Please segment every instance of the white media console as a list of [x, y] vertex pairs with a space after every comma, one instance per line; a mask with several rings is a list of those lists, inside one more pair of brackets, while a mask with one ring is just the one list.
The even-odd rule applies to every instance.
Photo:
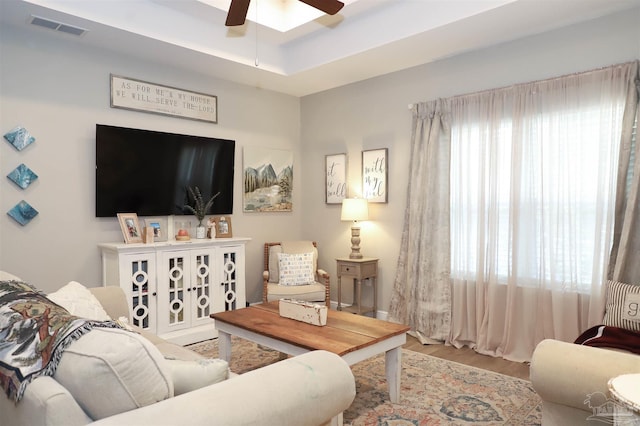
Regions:
[[188, 344], [216, 337], [217, 333], [209, 314], [246, 307], [245, 278], [245, 246], [249, 238], [223, 238], [217, 239], [193, 239], [189, 241], [172, 241], [147, 244], [99, 243], [102, 259], [103, 285], [118, 285], [126, 292], [133, 324], [150, 331], [169, 341], [179, 344]]

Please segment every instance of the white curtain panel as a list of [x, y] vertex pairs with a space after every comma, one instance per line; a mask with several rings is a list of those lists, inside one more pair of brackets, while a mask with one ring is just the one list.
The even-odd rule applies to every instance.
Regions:
[[[449, 342], [458, 347], [471, 346], [479, 352], [516, 361], [528, 361], [537, 343], [545, 338], [573, 341], [585, 329], [602, 321], [604, 289], [614, 229], [617, 176], [623, 120], [629, 84], [633, 84], [635, 64], [626, 64], [579, 74], [453, 98], [449, 102], [451, 113], [450, 215], [451, 243], [452, 317]], [[425, 204], [429, 205], [431, 195], [427, 191]]]
[[[640, 200], [640, 139], [637, 127], [640, 123], [640, 109], [638, 105], [640, 96], [640, 60], [633, 63], [631, 77], [635, 76], [635, 84], [629, 84], [623, 122], [618, 173], [618, 180], [616, 200], [616, 221], [614, 229], [614, 240], [609, 267], [609, 276], [612, 280], [640, 285], [640, 255]], [[632, 142], [635, 134], [635, 146]]]
[[450, 135], [446, 101], [439, 100], [414, 105], [411, 137], [410, 174], [400, 252], [389, 313], [389, 320], [409, 325], [414, 335], [424, 343], [443, 342], [449, 336], [451, 304], [449, 223], [449, 157]]

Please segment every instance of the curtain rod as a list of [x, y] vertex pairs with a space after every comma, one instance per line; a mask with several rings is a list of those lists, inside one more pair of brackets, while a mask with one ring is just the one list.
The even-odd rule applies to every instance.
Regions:
[[[585, 75], [606, 69], [620, 67], [635, 63], [640, 64], [640, 60], [635, 60], [627, 62], [611, 65], [589, 70], [577, 72], [549, 78], [530, 81], [531, 82], [518, 83], [507, 86], [499, 87], [501, 88], [484, 89], [479, 91], [456, 95], [449, 97], [449, 99], [455, 99], [468, 96], [477, 95], [488, 92], [510, 89], [521, 85], [541, 83], [542, 82], [548, 82], [572, 76]], [[407, 104], [410, 111], [416, 103]]]

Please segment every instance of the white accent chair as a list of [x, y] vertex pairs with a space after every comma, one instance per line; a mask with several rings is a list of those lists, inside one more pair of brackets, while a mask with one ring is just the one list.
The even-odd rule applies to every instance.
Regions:
[[[330, 305], [330, 275], [324, 270], [318, 268], [318, 256], [317, 243], [314, 241], [284, 241], [282, 242], [269, 242], [264, 245], [263, 299], [264, 303], [285, 298], [324, 303], [328, 308]], [[315, 281], [311, 283], [303, 285], [284, 285], [280, 284], [279, 264], [278, 253], [296, 254], [309, 253], [313, 253], [313, 271], [315, 271]]]

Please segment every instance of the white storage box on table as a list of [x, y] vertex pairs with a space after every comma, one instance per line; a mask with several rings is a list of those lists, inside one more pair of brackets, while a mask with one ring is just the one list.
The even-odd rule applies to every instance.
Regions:
[[279, 312], [280, 316], [300, 321], [314, 325], [321, 326], [326, 325], [327, 319], [327, 306], [310, 302], [291, 299], [280, 299], [279, 304]]

